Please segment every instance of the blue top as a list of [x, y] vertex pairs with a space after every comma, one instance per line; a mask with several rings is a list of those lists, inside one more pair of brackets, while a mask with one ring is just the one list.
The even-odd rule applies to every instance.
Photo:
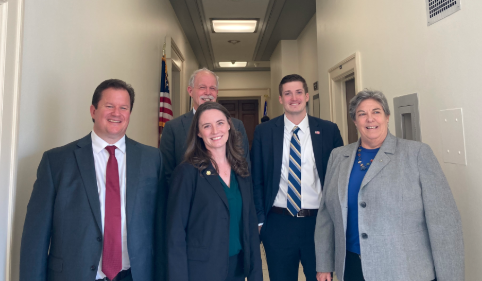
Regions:
[[[346, 250], [355, 253], [360, 254], [359, 232], [358, 227], [358, 207], [359, 209], [358, 195], [363, 179], [371, 164], [371, 159], [374, 159], [379, 149], [366, 149], [362, 147], [357, 148], [357, 152], [349, 180], [348, 189], [348, 211], [347, 220], [346, 243]], [[361, 160], [363, 164], [367, 169], [363, 170], [358, 162], [361, 154]], [[370, 162], [370, 165], [366, 164]]]
[[238, 254], [242, 249], [241, 243], [242, 219], [242, 199], [235, 173], [231, 169], [230, 182], [230, 186], [228, 187], [220, 176], [218, 176], [221, 183], [226, 194], [228, 201], [230, 218], [229, 219], [229, 255], [230, 257]]

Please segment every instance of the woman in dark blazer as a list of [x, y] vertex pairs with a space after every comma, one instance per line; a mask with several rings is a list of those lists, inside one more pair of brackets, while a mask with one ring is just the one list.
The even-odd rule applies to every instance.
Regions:
[[253, 201], [251, 177], [249, 175], [248, 165], [243, 155], [239, 133], [235, 130], [228, 112], [222, 105], [214, 102], [206, 102], [197, 108], [189, 133], [185, 161], [175, 169], [170, 189], [167, 210], [168, 281], [244, 281], [246, 276], [249, 281], [262, 281], [261, 257], [256, 214]]

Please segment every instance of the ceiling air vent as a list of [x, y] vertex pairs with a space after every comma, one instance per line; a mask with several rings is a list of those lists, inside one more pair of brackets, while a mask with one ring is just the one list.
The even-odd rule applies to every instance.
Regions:
[[460, 10], [460, 0], [426, 0], [427, 10], [428, 26]]

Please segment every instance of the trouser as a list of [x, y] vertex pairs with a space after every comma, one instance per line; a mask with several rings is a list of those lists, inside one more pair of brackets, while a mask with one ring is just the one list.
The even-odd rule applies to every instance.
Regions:
[[294, 217], [270, 212], [261, 230], [260, 236], [266, 252], [266, 256], [270, 280], [281, 281], [298, 281], [299, 264], [301, 260], [306, 281], [316, 281], [316, 265], [315, 254], [314, 235], [316, 220], [316, 216], [306, 217]]
[[[348, 251], [346, 253], [345, 262], [344, 281], [363, 281], [365, 280], [363, 276], [361, 261], [361, 260], [360, 256], [356, 253], [355, 253]], [[431, 281], [437, 281], [437, 279], [435, 279]]]

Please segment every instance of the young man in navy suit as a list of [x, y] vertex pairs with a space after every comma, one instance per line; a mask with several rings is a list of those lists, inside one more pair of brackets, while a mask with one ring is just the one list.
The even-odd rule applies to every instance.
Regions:
[[[157, 194], [161, 195], [161, 154], [158, 149], [141, 144], [125, 136], [134, 102], [134, 89], [123, 81], [112, 78], [101, 83], [95, 90], [90, 111], [94, 123], [92, 131], [84, 137], [64, 146], [52, 149], [44, 153], [37, 172], [37, 177], [28, 206], [22, 238], [20, 264], [20, 281], [64, 281], [83, 281], [106, 280], [117, 281], [154, 280], [154, 269], [163, 266], [154, 264], [154, 245], [156, 241], [163, 241], [162, 237], [154, 237], [154, 226], [157, 221], [163, 226], [163, 217], [155, 219], [156, 209], [165, 202], [156, 201]], [[157, 280], [164, 280], [161, 276]]]
[[316, 281], [316, 271], [314, 235], [315, 226], [327, 164], [331, 152], [334, 148], [344, 145], [337, 124], [307, 115], [306, 106], [309, 99], [308, 87], [304, 78], [296, 74], [284, 76], [279, 85], [279, 102], [283, 105], [285, 114], [257, 126], [255, 131], [251, 154], [254, 189], [254, 197], [257, 213], [261, 240], [265, 248], [270, 280], [283, 281], [297, 281], [300, 260], [307, 281]]

